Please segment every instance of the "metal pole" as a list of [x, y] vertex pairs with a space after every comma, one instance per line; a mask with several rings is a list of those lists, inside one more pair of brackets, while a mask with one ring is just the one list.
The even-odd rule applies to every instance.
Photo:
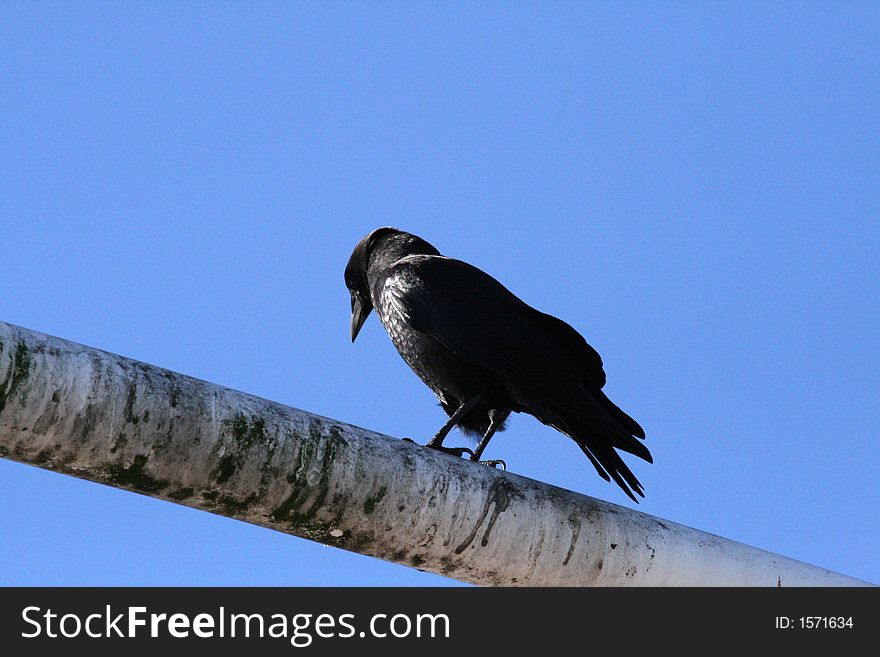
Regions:
[[249, 522], [352, 551], [481, 585], [854, 586], [865, 582], [550, 485], [494, 469], [130, 359], [0, 322], [0, 456]]

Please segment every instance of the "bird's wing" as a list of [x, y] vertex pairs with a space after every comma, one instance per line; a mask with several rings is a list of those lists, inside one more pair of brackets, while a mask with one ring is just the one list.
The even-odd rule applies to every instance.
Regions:
[[606, 384], [606, 376], [601, 357], [595, 349], [587, 343], [583, 336], [563, 320], [528, 307], [532, 314], [534, 320], [541, 324], [543, 329], [556, 338], [568, 351], [582, 375], [586, 378], [585, 383], [593, 383], [599, 390]]
[[600, 356], [576, 330], [562, 320], [540, 312], [527, 305], [491, 276], [467, 263], [444, 256], [419, 256], [404, 257], [376, 283], [384, 287], [394, 303], [398, 303], [409, 318], [413, 329], [429, 334], [449, 348], [507, 381], [556, 387], [547, 375], [552, 372], [561, 384], [569, 384], [572, 377], [579, 379], [586, 388], [598, 390], [605, 384], [605, 374]]

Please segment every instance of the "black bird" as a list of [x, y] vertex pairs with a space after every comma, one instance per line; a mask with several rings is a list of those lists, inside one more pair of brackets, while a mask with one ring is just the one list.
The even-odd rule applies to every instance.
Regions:
[[[440, 255], [437, 249], [419, 237], [392, 227], [375, 229], [357, 244], [345, 269], [345, 283], [351, 294], [351, 337], [354, 341], [371, 310], [375, 309], [399, 353], [415, 373], [434, 391], [449, 419], [426, 446], [478, 461], [494, 433], [503, 429], [510, 412], [526, 412], [573, 439], [606, 482], [612, 478], [632, 500], [638, 502], [632, 491], [644, 497], [642, 486], [614, 448], [653, 462], [650, 452], [638, 439], [646, 438], [642, 427], [607, 398], [602, 389], [607, 379], [600, 356], [575, 329], [563, 321], [530, 307], [488, 274], [467, 263]], [[462, 430], [482, 437], [476, 449], [443, 447], [443, 440], [456, 424]], [[482, 461], [495, 466], [501, 461]]]

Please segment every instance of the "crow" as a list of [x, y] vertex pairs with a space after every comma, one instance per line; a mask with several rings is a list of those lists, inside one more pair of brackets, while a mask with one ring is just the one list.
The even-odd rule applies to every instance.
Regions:
[[[530, 307], [487, 273], [465, 262], [447, 257], [422, 238], [389, 226], [372, 231], [357, 243], [345, 269], [345, 283], [351, 295], [351, 339], [353, 343], [373, 308], [400, 354], [420, 379], [435, 393], [449, 419], [426, 446], [461, 457], [466, 453], [477, 462], [496, 431], [502, 431], [511, 412], [528, 413], [574, 440], [604, 480], [614, 480], [633, 501], [638, 502], [633, 491], [644, 498], [643, 487], [617, 452], [616, 448], [653, 463], [649, 450], [638, 440], [646, 438], [643, 428], [602, 393], [606, 378], [601, 357], [572, 326], [561, 320]], [[481, 437], [475, 450], [442, 446], [445, 438], [453, 427]], [[504, 465], [502, 461], [480, 461], [489, 465]]]

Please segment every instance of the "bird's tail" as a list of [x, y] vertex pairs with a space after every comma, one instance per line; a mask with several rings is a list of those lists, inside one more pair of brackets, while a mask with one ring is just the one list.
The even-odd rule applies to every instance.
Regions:
[[618, 407], [600, 390], [595, 393], [597, 399], [604, 409], [625, 429], [630, 433], [641, 439], [645, 439], [645, 434], [644, 430], [637, 422]]
[[634, 502], [638, 503], [638, 501], [633, 492], [644, 498], [644, 491], [642, 485], [613, 447], [602, 441], [597, 441], [589, 439], [574, 439], [580, 448], [589, 459], [600, 476], [607, 481], [613, 480]]
[[[620, 449], [639, 457], [652, 464], [653, 459], [649, 451], [635, 436], [644, 437], [644, 432], [640, 426], [603, 395], [599, 398], [611, 417], [605, 422], [597, 423], [594, 417], [589, 422], [570, 418], [552, 425], [573, 439], [588, 458], [600, 476], [607, 481], [613, 480], [632, 500], [639, 503], [634, 493], [644, 498], [644, 488], [614, 448]], [[621, 420], [619, 416], [605, 406], [605, 402], [627, 421]]]

